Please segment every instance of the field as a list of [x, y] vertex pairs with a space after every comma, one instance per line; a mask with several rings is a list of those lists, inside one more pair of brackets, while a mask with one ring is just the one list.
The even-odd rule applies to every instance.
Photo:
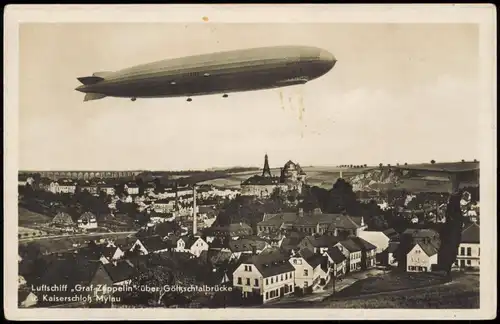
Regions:
[[[333, 183], [339, 178], [341, 170], [343, 178], [348, 178], [366, 170], [370, 168], [362, 168], [356, 169], [332, 167], [303, 167], [303, 169], [307, 175], [307, 180], [310, 185], [331, 189]], [[201, 183], [230, 188], [239, 188], [241, 183], [250, 177], [256, 175], [261, 175], [262, 171], [258, 170], [259, 171], [249, 171], [233, 173], [229, 173], [227, 177], [210, 180]], [[280, 169], [278, 168], [271, 169], [271, 173], [276, 176], [280, 176]]]
[[392, 291], [406, 289], [422, 287], [433, 285], [446, 282], [446, 279], [442, 275], [433, 273], [410, 273], [402, 272], [404, 273], [390, 272], [389, 274], [372, 277], [358, 281], [346, 288], [336, 294], [335, 298], [342, 297], [356, 296], [380, 292]]
[[20, 227], [30, 227], [43, 224], [48, 223], [52, 220], [52, 217], [33, 212], [21, 207], [19, 207], [18, 215], [19, 213], [18, 219], [19, 219], [18, 223]]
[[43, 231], [36, 229], [29, 228], [25, 227], [18, 227], [18, 233], [19, 237], [23, 238], [26, 237], [26, 238], [30, 237], [34, 237], [47, 235], [47, 233]]
[[[63, 252], [73, 250], [81, 246], [86, 244], [90, 240], [96, 240], [109, 238], [115, 240], [125, 240], [126, 242], [128, 236], [132, 234], [130, 231], [126, 233], [114, 233], [92, 234], [73, 236], [55, 237], [43, 238], [32, 241], [31, 242], [19, 243], [20, 245], [27, 244], [35, 244], [39, 247], [42, 253], [50, 253]], [[134, 241], [135, 239], [131, 238], [128, 241]]]
[[369, 295], [347, 300], [325, 301], [312, 307], [329, 308], [356, 308], [373, 309], [377, 308], [430, 309], [468, 309], [479, 308], [480, 304], [479, 297], [479, 275], [464, 275], [457, 278], [452, 282], [436, 286], [411, 289], [406, 291]]
[[[479, 166], [479, 162], [444, 162], [434, 164], [428, 163], [393, 166], [393, 168], [399, 168], [416, 171], [422, 174], [408, 178], [401, 178], [399, 184], [389, 183], [377, 183], [372, 186], [372, 189], [384, 191], [392, 189], [404, 189], [410, 192], [449, 192], [451, 189], [451, 184], [446, 175], [441, 176], [434, 171], [460, 171], [477, 169]], [[308, 166], [303, 168], [307, 175], [307, 181], [309, 185], [330, 189], [335, 182], [340, 176], [340, 172], [343, 178], [349, 181], [350, 178], [366, 171], [379, 169], [379, 165], [362, 168], [351, 168], [345, 167], [341, 168], [333, 166]], [[252, 176], [261, 174], [261, 170], [251, 171], [228, 173], [221, 177], [205, 181], [200, 183], [229, 188], [239, 188], [242, 182]], [[471, 181], [464, 182], [461, 186], [473, 186], [478, 185], [478, 181], [471, 179]], [[270, 170], [274, 176], [279, 176], [280, 172], [280, 168], [274, 168]], [[387, 169], [386, 165], [382, 168]]]

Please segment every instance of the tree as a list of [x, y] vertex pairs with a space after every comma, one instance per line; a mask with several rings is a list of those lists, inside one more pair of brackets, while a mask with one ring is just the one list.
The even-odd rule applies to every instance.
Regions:
[[456, 260], [457, 254], [461, 239], [461, 235], [464, 218], [461, 211], [460, 203], [463, 192], [462, 190], [457, 190], [451, 194], [447, 205], [445, 227], [446, 231], [441, 234], [441, 244], [438, 259], [441, 266], [447, 273], [449, 277], [451, 274], [451, 268]]
[[139, 273], [136, 277], [132, 279], [132, 286], [139, 287], [152, 287], [151, 291], [143, 292], [136, 292], [135, 296], [142, 302], [146, 304], [152, 304], [156, 306], [162, 305], [163, 298], [170, 291], [166, 288], [174, 283], [174, 278], [171, 271], [168, 267], [161, 265], [147, 267], [141, 271]]
[[406, 162], [403, 164], [406, 166], [409, 164]]
[[382, 168], [383, 164], [381, 163], [379, 163], [379, 167]]
[[430, 164], [435, 164], [437, 162], [434, 160], [429, 161], [432, 163]]
[[463, 159], [460, 161], [463, 163], [466, 161]]
[[358, 203], [356, 197], [356, 195], [353, 191], [351, 184], [346, 181], [345, 179], [339, 178], [333, 186], [329, 193], [328, 198], [327, 206], [327, 211], [331, 213], [338, 213], [346, 211], [353, 214], [357, 212]]

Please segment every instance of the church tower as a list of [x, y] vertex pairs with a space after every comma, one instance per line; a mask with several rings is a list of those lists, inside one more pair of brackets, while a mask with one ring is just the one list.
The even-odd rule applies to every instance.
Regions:
[[265, 158], [263, 171], [262, 176], [265, 177], [265, 176], [272, 177], [268, 161], [268, 156], [269, 155], [265, 154]]

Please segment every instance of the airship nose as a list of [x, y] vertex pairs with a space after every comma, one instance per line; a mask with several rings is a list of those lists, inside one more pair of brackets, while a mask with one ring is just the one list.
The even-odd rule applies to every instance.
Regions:
[[331, 66], [332, 68], [335, 63], [336, 63], [336, 59], [333, 54], [325, 50], [321, 50], [319, 56], [319, 60]]

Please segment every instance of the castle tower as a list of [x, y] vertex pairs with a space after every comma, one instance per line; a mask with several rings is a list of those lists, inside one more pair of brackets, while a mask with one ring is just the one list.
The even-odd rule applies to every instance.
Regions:
[[263, 171], [262, 176], [265, 177], [265, 176], [272, 177], [268, 161], [268, 156], [269, 155], [265, 154], [265, 159]]

